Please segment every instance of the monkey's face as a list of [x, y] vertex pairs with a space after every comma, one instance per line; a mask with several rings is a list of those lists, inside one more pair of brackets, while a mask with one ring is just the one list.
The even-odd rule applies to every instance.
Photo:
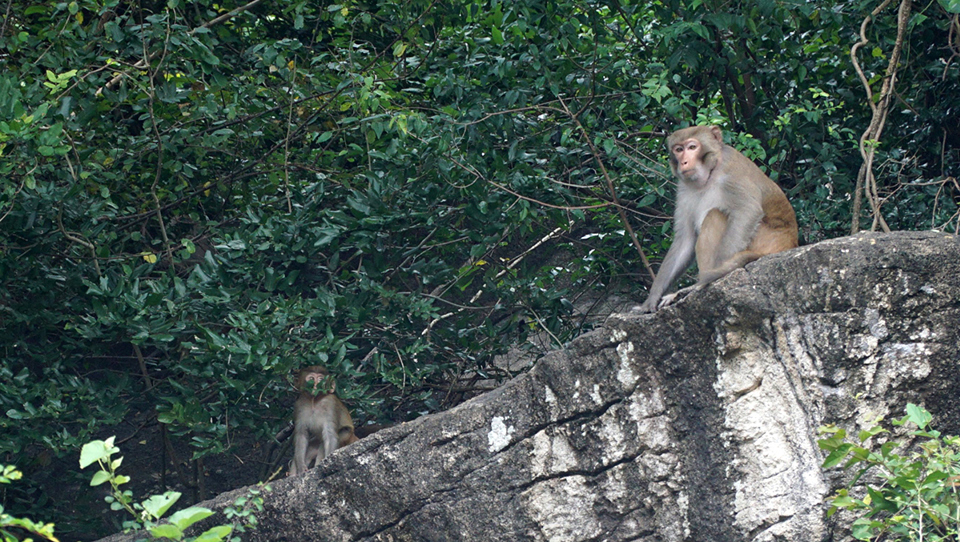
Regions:
[[670, 161], [674, 174], [681, 180], [701, 186], [705, 185], [710, 175], [712, 168], [710, 157], [712, 153], [696, 138], [691, 138], [676, 142], [671, 141], [671, 156]]
[[703, 188], [708, 184], [713, 170], [719, 166], [723, 142], [722, 133], [718, 127], [712, 126], [693, 126], [676, 131], [668, 137], [667, 142], [670, 157], [669, 162], [673, 173], [678, 179], [697, 188]]
[[304, 376], [303, 390], [311, 395], [316, 396], [321, 395], [330, 394], [335, 392], [335, 382], [332, 376], [324, 373], [311, 372]]

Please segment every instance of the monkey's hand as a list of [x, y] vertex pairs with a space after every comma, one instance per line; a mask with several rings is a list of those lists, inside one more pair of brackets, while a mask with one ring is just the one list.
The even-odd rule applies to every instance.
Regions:
[[633, 314], [645, 314], [654, 312], [658, 309], [657, 300], [653, 300], [649, 297], [642, 305], [634, 306], [628, 311]]

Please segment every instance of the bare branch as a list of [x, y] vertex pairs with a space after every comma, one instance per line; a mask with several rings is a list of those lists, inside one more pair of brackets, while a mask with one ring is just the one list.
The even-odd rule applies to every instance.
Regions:
[[873, 172], [873, 163], [877, 145], [880, 140], [895, 91], [899, 60], [903, 48], [907, 25], [912, 5], [912, 0], [902, 0], [898, 12], [896, 42], [890, 56], [878, 99], [874, 102], [872, 89], [857, 59], [857, 51], [870, 42], [866, 36], [866, 29], [869, 23], [884, 9], [890, 4], [892, 0], [885, 0], [862, 23], [860, 31], [860, 41], [851, 48], [851, 59], [854, 67], [865, 88], [866, 100], [872, 111], [871, 123], [861, 137], [859, 143], [859, 150], [864, 162], [859, 171], [854, 196], [851, 232], [856, 233], [860, 230], [859, 219], [861, 194], [865, 192], [873, 214], [872, 232], [879, 226], [885, 232], [891, 231], [881, 213], [882, 198], [880, 198], [876, 178]]

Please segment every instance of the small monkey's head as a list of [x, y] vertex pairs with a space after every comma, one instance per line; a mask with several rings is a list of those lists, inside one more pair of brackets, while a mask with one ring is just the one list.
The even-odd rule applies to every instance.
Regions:
[[296, 386], [298, 390], [312, 396], [331, 394], [335, 393], [335, 380], [322, 366], [309, 366], [300, 370], [296, 382]]
[[719, 164], [723, 142], [722, 134], [718, 126], [694, 126], [673, 132], [666, 140], [670, 155], [669, 161], [671, 169], [675, 176], [680, 180], [702, 186], [706, 185], [711, 173]]

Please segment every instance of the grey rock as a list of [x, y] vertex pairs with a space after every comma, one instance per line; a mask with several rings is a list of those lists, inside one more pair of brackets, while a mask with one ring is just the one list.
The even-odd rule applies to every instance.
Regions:
[[[242, 538], [251, 541], [648, 541], [840, 541], [845, 533], [844, 519], [825, 519], [825, 499], [842, 480], [842, 475], [822, 471], [817, 428], [830, 422], [854, 431], [866, 427], [879, 415], [900, 417], [907, 402], [920, 403], [934, 414], [938, 429], [956, 435], [960, 428], [960, 237], [939, 233], [864, 234], [825, 242], [764, 258], [652, 315], [614, 314], [604, 326], [540, 360], [533, 369], [496, 390], [447, 411], [385, 430], [339, 451], [307, 474], [274, 482], [259, 516], [260, 527]], [[218, 510], [246, 492], [242, 488], [202, 504]], [[123, 534], [105, 540], [133, 540]]]

